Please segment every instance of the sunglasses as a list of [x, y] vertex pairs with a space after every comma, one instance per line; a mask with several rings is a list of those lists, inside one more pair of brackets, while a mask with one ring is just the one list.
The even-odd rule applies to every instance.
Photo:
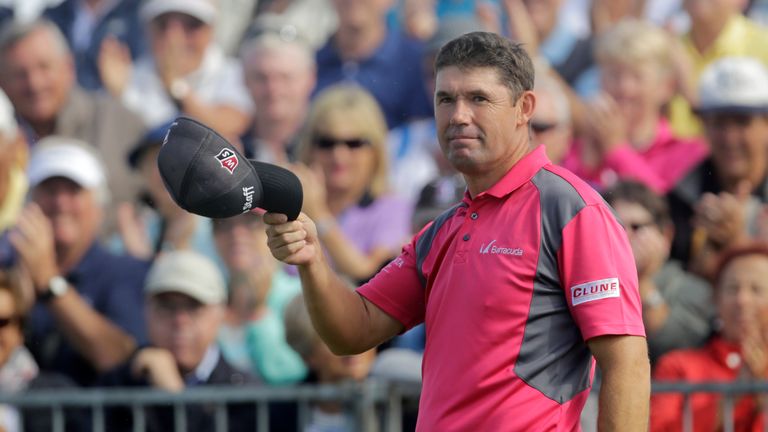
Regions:
[[8, 325], [14, 324], [18, 321], [18, 317], [2, 317], [4, 318], [0, 318], [0, 328], [4, 328], [10, 326]]
[[314, 144], [318, 149], [329, 150], [333, 148], [338, 144], [342, 144], [351, 149], [356, 149], [360, 148], [364, 146], [370, 145], [370, 140], [363, 138], [340, 139], [326, 136], [321, 136], [314, 139]]
[[535, 122], [531, 122], [531, 129], [532, 129], [534, 133], [541, 133], [546, 132], [557, 127], [557, 123]]

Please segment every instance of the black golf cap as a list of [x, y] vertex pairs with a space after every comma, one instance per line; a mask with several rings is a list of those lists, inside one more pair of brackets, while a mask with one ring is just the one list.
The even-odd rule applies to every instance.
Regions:
[[302, 206], [303, 194], [300, 180], [291, 172], [275, 165], [246, 159], [226, 140], [210, 128], [190, 118], [180, 117], [172, 123], [165, 137], [158, 158], [159, 171], [166, 187], [177, 204], [182, 208], [192, 213], [211, 218], [223, 218], [232, 217], [256, 208], [261, 208], [269, 212], [286, 214], [291, 221], [297, 218]]

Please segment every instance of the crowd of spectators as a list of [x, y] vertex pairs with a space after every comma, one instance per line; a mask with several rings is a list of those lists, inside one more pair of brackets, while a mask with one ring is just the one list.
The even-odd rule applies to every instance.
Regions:
[[[423, 325], [393, 339], [375, 351], [352, 357], [335, 357], [314, 332], [304, 307], [297, 272], [270, 256], [260, 214], [250, 213], [226, 220], [211, 220], [184, 212], [168, 195], [156, 166], [166, 128], [179, 114], [195, 118], [217, 130], [250, 158], [286, 166], [298, 175], [304, 187], [304, 211], [315, 220], [329, 260], [354, 290], [398, 254], [402, 245], [440, 212], [462, 199], [465, 185], [441, 154], [432, 113], [434, 56], [443, 43], [466, 32], [495, 31], [523, 44], [535, 61], [537, 106], [529, 131], [534, 144], [543, 145], [550, 160], [573, 171], [602, 193], [622, 221], [634, 253], [654, 376], [657, 380], [720, 381], [768, 379], [768, 91], [768, 0], [16, 0], [0, 0], [0, 393], [52, 387], [146, 386], [173, 392], [200, 385], [275, 386], [364, 380], [367, 376], [418, 381], [424, 342]], [[682, 398], [659, 394], [652, 399], [651, 431], [681, 430]], [[716, 394], [692, 398], [695, 430], [716, 430], [724, 420]], [[763, 430], [765, 396], [739, 399], [735, 413], [737, 431]], [[311, 430], [353, 430], [341, 407], [326, 403], [311, 407]], [[253, 409], [230, 406], [230, 430], [255, 430]], [[210, 430], [214, 415], [203, 407], [189, 406], [190, 430]], [[173, 429], [171, 409], [149, 411], [146, 426], [157, 431]], [[0, 430], [21, 431], [22, 410], [1, 407]], [[271, 406], [276, 429], [295, 421], [295, 407]], [[109, 411], [110, 430], [131, 429], [130, 411]], [[91, 420], [74, 412], [66, 426], [76, 431]]]

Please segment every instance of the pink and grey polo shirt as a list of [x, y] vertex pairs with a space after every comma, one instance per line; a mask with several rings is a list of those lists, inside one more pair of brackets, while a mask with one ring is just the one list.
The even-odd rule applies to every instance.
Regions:
[[580, 414], [591, 386], [594, 363], [585, 340], [602, 335], [644, 335], [635, 264], [625, 232], [606, 203], [595, 191], [567, 170], [550, 164], [541, 145], [518, 162], [495, 186], [473, 198], [468, 197], [417, 234], [403, 252], [358, 292], [408, 328], [425, 321], [426, 345], [423, 362], [423, 385], [417, 430], [422, 431], [478, 430], [487, 431], [537, 430], [578, 431]]

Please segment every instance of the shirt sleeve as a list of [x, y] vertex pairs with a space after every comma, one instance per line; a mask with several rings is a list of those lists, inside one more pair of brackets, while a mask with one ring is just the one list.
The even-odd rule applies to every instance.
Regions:
[[406, 331], [424, 321], [426, 302], [425, 290], [418, 275], [416, 256], [414, 251], [415, 239], [403, 248], [402, 253], [388, 264], [368, 282], [357, 289], [358, 293], [398, 321], [404, 326]]
[[645, 336], [635, 263], [625, 231], [605, 204], [586, 205], [562, 230], [562, 245], [559, 251], [560, 276], [571, 313], [580, 329], [585, 340], [602, 335], [628, 335]]

